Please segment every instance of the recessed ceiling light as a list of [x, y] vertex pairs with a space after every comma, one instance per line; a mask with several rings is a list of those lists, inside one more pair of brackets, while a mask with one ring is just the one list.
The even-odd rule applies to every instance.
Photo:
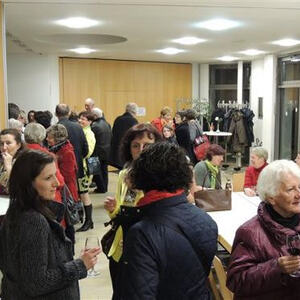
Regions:
[[291, 39], [283, 39], [281, 40], [280, 40], [272, 42], [272, 44], [288, 47], [289, 46], [294, 46], [300, 44], [300, 41], [299, 40]]
[[164, 54], [172, 55], [177, 54], [181, 52], [184, 52], [184, 50], [175, 48], [167, 48], [159, 50], [156, 51]]
[[199, 38], [195, 37], [184, 37], [182, 38], [181, 38], [173, 40], [174, 42], [185, 45], [193, 45], [203, 42], [207, 41], [204, 39]]
[[198, 23], [197, 24], [196, 26], [198, 27], [216, 31], [226, 30], [232, 28], [239, 26], [240, 24], [239, 22], [225, 19], [217, 18], [219, 19], [213, 19], [206, 21]]
[[228, 61], [226, 62], [230, 61], [233, 61], [239, 59], [237, 57], [229, 56], [223, 56], [216, 59], [223, 61]]
[[239, 53], [246, 55], [253, 56], [265, 53], [265, 52], [260, 50], [254, 49], [249, 49], [247, 50], [242, 51]]
[[91, 27], [96, 25], [99, 24], [99, 21], [94, 20], [82, 17], [71, 17], [73, 18], [69, 18], [56, 21], [55, 23], [59, 25], [64, 26], [71, 28], [75, 28], [78, 29]]
[[88, 48], [80, 47], [81, 48], [70, 49], [70, 51], [80, 54], [88, 54], [96, 51], [96, 50]]

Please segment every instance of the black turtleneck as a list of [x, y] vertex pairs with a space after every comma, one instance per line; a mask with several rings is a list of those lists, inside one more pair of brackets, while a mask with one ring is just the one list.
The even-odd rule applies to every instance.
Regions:
[[267, 203], [266, 206], [266, 208], [272, 219], [276, 222], [287, 228], [294, 229], [299, 223], [299, 216], [300, 215], [296, 214], [291, 217], [286, 218], [282, 216], [273, 209], [272, 205], [271, 205]]

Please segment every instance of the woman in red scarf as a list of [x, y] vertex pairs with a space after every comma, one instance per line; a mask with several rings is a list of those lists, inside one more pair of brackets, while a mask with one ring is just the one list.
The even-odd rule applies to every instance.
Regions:
[[131, 226], [124, 241], [122, 275], [120, 287], [121, 299], [155, 299], [159, 300], [166, 299], [178, 300], [187, 299], [211, 299], [210, 291], [206, 284], [211, 265], [217, 246], [217, 227], [215, 223], [205, 212], [188, 202], [185, 191], [191, 186], [193, 174], [185, 155], [184, 150], [175, 145], [165, 142], [161, 142], [148, 146], [134, 162], [128, 177], [133, 187], [144, 191], [144, 196], [137, 204], [141, 213], [141, 221]]

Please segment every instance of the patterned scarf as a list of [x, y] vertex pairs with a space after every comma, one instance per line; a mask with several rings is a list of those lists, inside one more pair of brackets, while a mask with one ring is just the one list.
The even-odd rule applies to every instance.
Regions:
[[213, 165], [210, 161], [206, 160], [205, 161], [206, 165], [208, 169], [211, 174], [210, 180], [211, 188], [214, 189], [216, 188], [216, 178], [219, 171], [218, 167]]

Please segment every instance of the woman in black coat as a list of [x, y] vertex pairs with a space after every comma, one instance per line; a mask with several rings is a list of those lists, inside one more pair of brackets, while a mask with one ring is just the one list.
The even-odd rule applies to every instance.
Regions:
[[55, 191], [59, 184], [56, 177], [56, 166], [53, 157], [43, 152], [30, 150], [21, 154], [16, 161], [12, 169], [9, 183], [10, 199], [10, 204], [0, 232], [0, 269], [3, 274], [1, 299], [6, 300], [18, 299], [27, 300], [35, 299], [46, 300], [80, 300], [78, 280], [87, 277], [87, 271], [97, 263], [97, 256], [100, 252], [100, 248], [93, 248], [83, 252], [79, 258], [74, 261], [72, 253], [72, 243], [66, 236], [62, 227], [56, 219], [63, 204], [52, 201], [55, 196]]
[[195, 155], [193, 151], [193, 143], [191, 143], [189, 125], [186, 119], [185, 112], [186, 111], [178, 111], [175, 115], [175, 133], [178, 144], [181, 147], [185, 150], [186, 154], [190, 159], [191, 163], [194, 165], [197, 161]]
[[177, 146], [166, 142], [148, 145], [133, 163], [128, 179], [131, 183], [133, 188], [144, 190], [144, 197], [140, 199], [137, 205], [141, 214], [141, 220], [130, 228], [124, 242], [123, 263], [121, 286], [121, 299], [128, 299], [132, 300], [149, 299], [163, 300], [168, 299], [177, 300], [200, 299], [205, 300], [211, 298], [207, 282], [207, 277], [210, 271], [211, 264], [217, 248], [217, 226], [208, 214], [191, 204], [187, 202], [185, 190], [190, 188], [192, 181], [192, 171], [186, 158], [184, 151]]

